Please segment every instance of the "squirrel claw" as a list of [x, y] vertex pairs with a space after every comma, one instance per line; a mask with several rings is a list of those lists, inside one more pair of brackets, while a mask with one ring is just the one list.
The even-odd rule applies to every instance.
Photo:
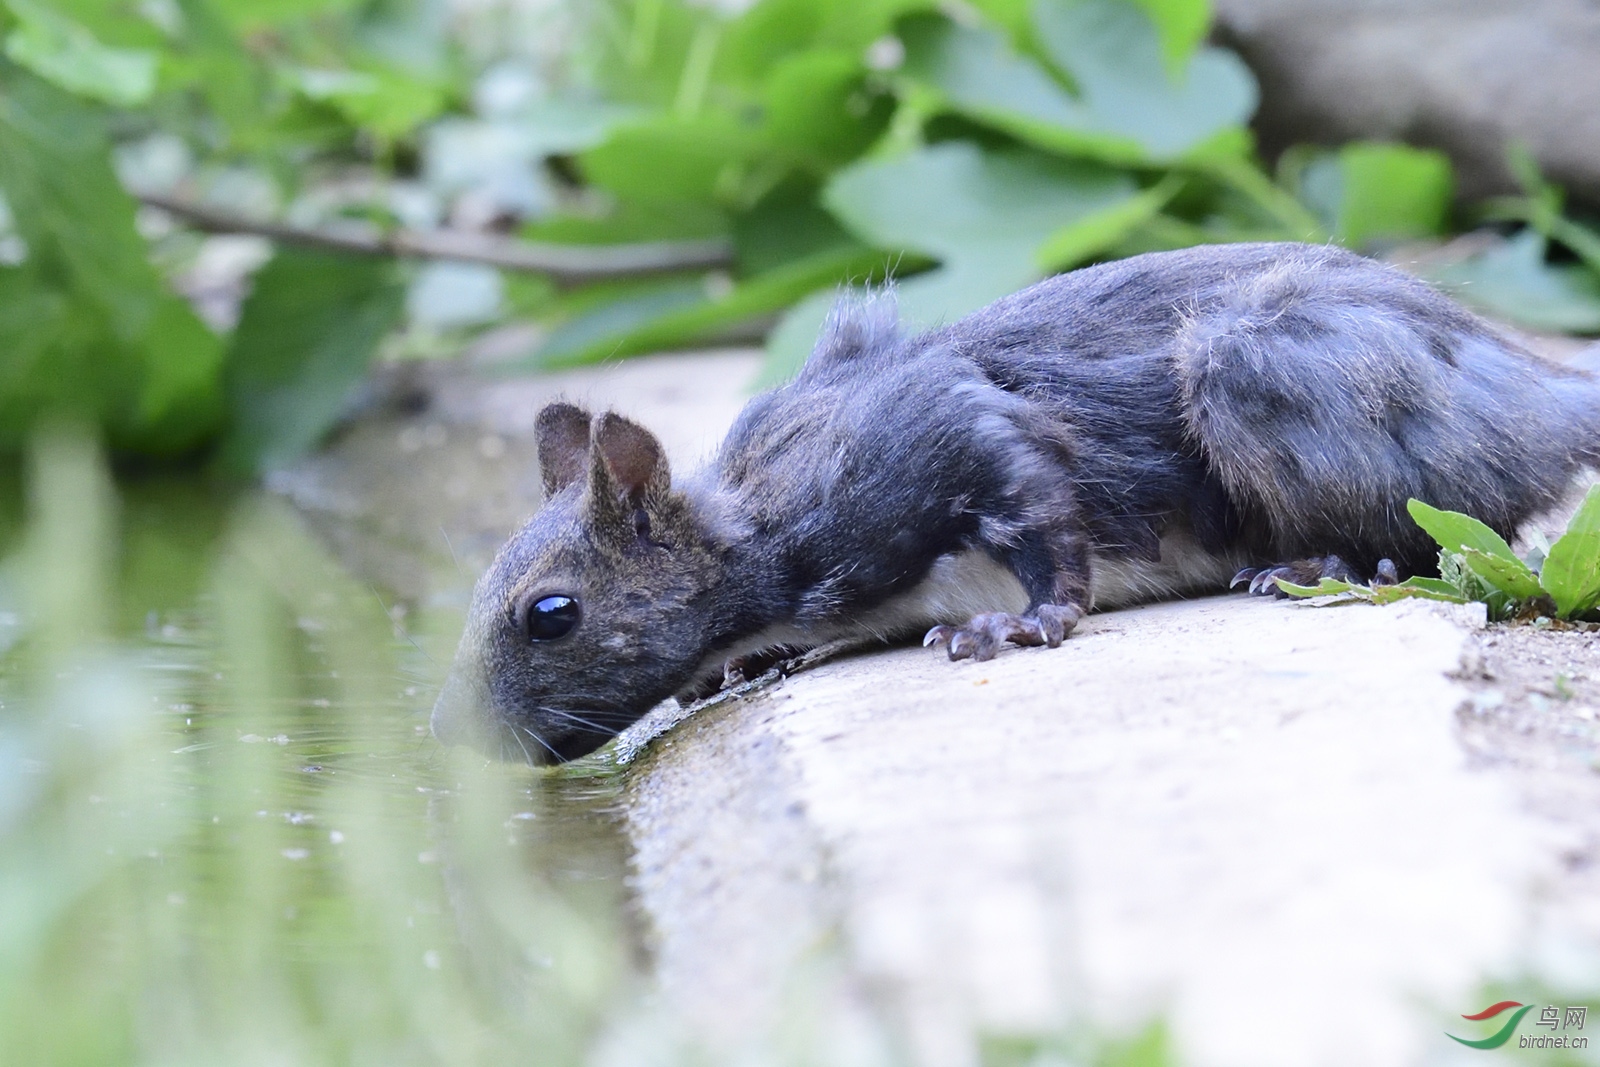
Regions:
[[[1360, 583], [1361, 579], [1351, 567], [1337, 555], [1329, 554], [1324, 556], [1271, 565], [1259, 569], [1247, 568], [1235, 575], [1230, 588], [1240, 585], [1248, 578], [1248, 595], [1270, 595], [1280, 599], [1287, 596], [1277, 585], [1279, 578], [1300, 586], [1315, 586], [1324, 578]], [[1379, 562], [1373, 584], [1392, 584], [1399, 580], [1396, 568], [1392, 560], [1384, 559]]]
[[977, 614], [963, 627], [940, 625], [930, 629], [924, 637], [924, 647], [947, 646], [950, 660], [971, 659], [985, 661], [992, 659], [1005, 643], [1028, 647], [1039, 646], [1058, 647], [1084, 614], [1079, 606], [1046, 604], [1038, 606], [1032, 616], [1000, 612]]
[[1271, 595], [1277, 592], [1276, 582], [1278, 578], [1290, 578], [1293, 572], [1291, 567], [1283, 565], [1260, 569], [1249, 582], [1248, 591], [1249, 595]]
[[752, 658], [745, 656], [728, 658], [724, 664], [721, 688], [726, 689], [732, 688], [749, 680], [751, 676], [750, 669], [752, 665]]

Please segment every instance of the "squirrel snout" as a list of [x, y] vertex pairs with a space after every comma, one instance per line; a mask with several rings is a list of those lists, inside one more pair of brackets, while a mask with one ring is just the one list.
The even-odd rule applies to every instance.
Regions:
[[430, 717], [430, 729], [436, 740], [447, 746], [474, 744], [483, 732], [485, 709], [481, 687], [467, 677], [467, 672], [458, 664], [449, 674], [437, 698]]
[[481, 668], [475, 662], [457, 661], [442, 687], [430, 717], [430, 730], [442, 745], [470, 747], [493, 759], [526, 762], [535, 767], [563, 762], [591, 751], [607, 738], [592, 742], [583, 737], [549, 740], [531, 725], [515, 725], [492, 700]]

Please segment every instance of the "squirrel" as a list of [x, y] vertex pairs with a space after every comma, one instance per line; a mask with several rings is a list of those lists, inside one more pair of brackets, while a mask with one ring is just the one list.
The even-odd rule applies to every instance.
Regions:
[[1248, 579], [1252, 593], [1274, 592], [1278, 577], [1314, 584], [1319, 575], [1389, 581], [1437, 571], [1436, 547], [1406, 514], [1408, 497], [1476, 516], [1509, 539], [1522, 521], [1555, 503], [1579, 468], [1600, 458], [1600, 378], [1542, 360], [1445, 296], [1400, 270], [1336, 247], [1261, 242], [1149, 253], [1049, 278], [944, 327], [910, 335], [899, 327], [892, 291], [839, 301], [797, 378], [750, 401], [708, 464], [676, 482], [655, 436], [622, 415], [554, 402], [537, 416], [537, 450], [547, 502], [502, 549], [476, 588], [459, 654], [433, 714], [434, 733], [447, 743], [483, 726], [498, 752], [550, 764], [588, 754], [668, 697], [709, 692], [740, 657], [846, 639], [893, 641], [921, 633], [955, 659], [989, 660], [1004, 645], [1058, 647], [1088, 610], [1216, 591]]

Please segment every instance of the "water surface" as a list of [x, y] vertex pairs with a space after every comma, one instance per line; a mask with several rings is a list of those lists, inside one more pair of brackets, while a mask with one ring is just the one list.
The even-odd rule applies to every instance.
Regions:
[[426, 732], [427, 712], [452, 650], [470, 580], [442, 550], [427, 577], [402, 593], [343, 566], [302, 516], [270, 495], [226, 491], [200, 480], [109, 479], [93, 449], [66, 439], [43, 448], [30, 475], [0, 483], [0, 702], [0, 1045], [7, 1063], [575, 1063], [632, 993], [638, 968], [624, 890], [625, 853], [612, 816], [619, 786], [614, 770], [591, 760], [554, 774], [491, 764], [469, 753], [443, 751]]

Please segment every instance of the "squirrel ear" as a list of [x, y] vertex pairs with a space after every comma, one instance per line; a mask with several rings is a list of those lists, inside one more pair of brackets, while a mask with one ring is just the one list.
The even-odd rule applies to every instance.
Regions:
[[670, 469], [658, 440], [648, 430], [613, 412], [607, 412], [594, 419], [590, 430], [596, 451], [591, 467], [596, 484], [592, 487], [599, 489], [598, 479], [605, 478], [614, 490], [614, 496], [636, 507], [648, 493], [665, 493], [670, 487]]
[[560, 402], [547, 405], [537, 417], [536, 428], [538, 460], [546, 496], [550, 497], [581, 477], [586, 469], [590, 443], [590, 416], [588, 412], [569, 403]]

